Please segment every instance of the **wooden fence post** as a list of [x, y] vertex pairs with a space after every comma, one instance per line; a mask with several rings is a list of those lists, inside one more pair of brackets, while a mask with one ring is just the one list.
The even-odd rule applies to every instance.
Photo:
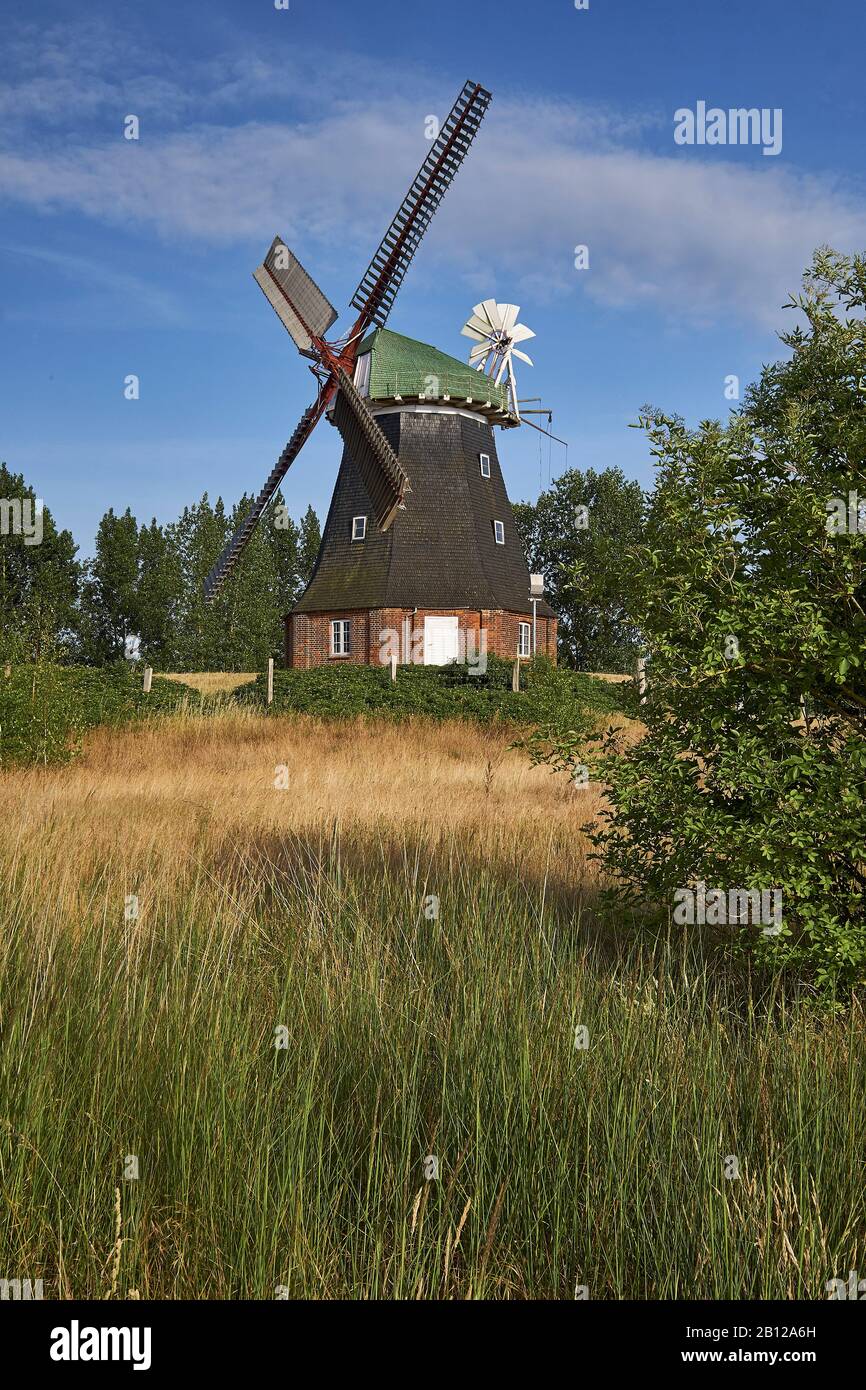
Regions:
[[392, 652], [390, 658], [390, 665], [391, 681], [395, 683], [397, 678], [397, 656], [396, 652]]
[[636, 669], [636, 677], [640, 704], [646, 700], [647, 681], [646, 669], [647, 661], [646, 657], [641, 656], [637, 658]]
[[513, 664], [512, 675], [512, 691], [515, 693], [519, 693], [520, 687], [520, 662], [519, 658], [516, 658]]
[[273, 702], [274, 684], [274, 658], [268, 659], [267, 680], [267, 704], [269, 705]]
[[144, 668], [143, 677], [143, 693], [150, 693], [152, 680], [152, 668], [148, 666]]

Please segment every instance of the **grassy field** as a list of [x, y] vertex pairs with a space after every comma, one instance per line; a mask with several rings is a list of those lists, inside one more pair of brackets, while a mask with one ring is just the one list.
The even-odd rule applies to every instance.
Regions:
[[[647, 921], [604, 922], [596, 911], [599, 876], [580, 827], [599, 813], [602, 798], [527, 762], [502, 733], [463, 723], [340, 723], [262, 716], [251, 709], [92, 731], [78, 762], [2, 773], [0, 981], [0, 1277], [44, 1278], [46, 1297], [273, 1298], [280, 1287], [292, 1297], [570, 1298], [584, 1285], [592, 1298], [826, 1298], [825, 1281], [866, 1265], [862, 1148], [866, 1055], [862, 1016], [824, 1017], [770, 985], [757, 990], [712, 944]], [[438, 1179], [424, 1176], [429, 1155], [438, 1160]]]

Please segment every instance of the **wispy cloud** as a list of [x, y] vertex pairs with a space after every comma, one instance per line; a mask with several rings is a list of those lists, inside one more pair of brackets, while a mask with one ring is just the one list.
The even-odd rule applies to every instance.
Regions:
[[[276, 84], [300, 103], [307, 84], [303, 56], [277, 64], [239, 54], [203, 60], [198, 69], [175, 73], [171, 63], [129, 55], [123, 83], [106, 76], [111, 42], [103, 33], [90, 39], [88, 97], [59, 140], [55, 121], [67, 100], [77, 50], [63, 54], [56, 42], [0, 99], [53, 128], [37, 145], [22, 137], [0, 154], [0, 196], [44, 213], [71, 212], [112, 225], [130, 225], [170, 241], [220, 245], [251, 239], [266, 244], [276, 230], [305, 253], [344, 251], [360, 265], [372, 250], [423, 154], [425, 115], [447, 105], [451, 93], [426, 73], [388, 75], [366, 59], [362, 101], [344, 101], [307, 120], [249, 119], [250, 110], [267, 109]], [[866, 244], [866, 202], [832, 176], [741, 162], [712, 153], [666, 151], [646, 140], [662, 113], [618, 112], [511, 93], [496, 99], [467, 165], [440, 211], [428, 248], [429, 266], [448, 266], [472, 285], [490, 266], [519, 293], [550, 297], [580, 290], [609, 305], [652, 305], [664, 313], [710, 321], [729, 314], [770, 326], [816, 245], [827, 241], [846, 249]], [[118, 89], [145, 102], [141, 141], [122, 140]], [[574, 270], [574, 246], [589, 245], [590, 271]], [[112, 132], [95, 134], [92, 118], [109, 106]], [[147, 123], [156, 96], [160, 125]]]
[[[65, 321], [80, 327], [83, 321], [97, 321], [103, 316], [113, 324], [117, 317], [117, 304], [123, 304], [127, 316], [133, 308], [138, 323], [160, 327], [178, 327], [186, 323], [187, 317], [175, 295], [149, 279], [90, 258], [44, 248], [15, 245], [0, 245], [0, 256], [27, 266], [45, 267], [50, 270], [55, 291], [52, 296], [51, 317], [54, 326]], [[24, 321], [32, 318], [41, 320], [43, 309], [22, 308], [4, 311], [6, 322]], [[82, 288], [87, 292], [86, 305], [78, 299], [64, 301], [56, 295], [57, 280], [66, 282], [73, 292]]]

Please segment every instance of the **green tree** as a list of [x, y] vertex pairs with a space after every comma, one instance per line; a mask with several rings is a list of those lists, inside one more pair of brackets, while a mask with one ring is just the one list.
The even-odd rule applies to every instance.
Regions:
[[[270, 657], [280, 652], [282, 629], [273, 544], [269, 535], [272, 507], [255, 528], [242, 556], [215, 602], [224, 616], [222, 632], [223, 640], [219, 653], [219, 670], [261, 671]], [[234, 509], [228, 525], [228, 533], [232, 534], [249, 511], [253, 498], [244, 495]]]
[[141, 656], [151, 665], [169, 671], [176, 666], [178, 651], [178, 636], [183, 624], [183, 579], [179, 555], [168, 532], [160, 527], [154, 517], [149, 527], [142, 525], [139, 531], [137, 551], [136, 622], [141, 644]]
[[225, 590], [214, 603], [206, 605], [204, 599], [204, 581], [224, 546], [227, 536], [227, 522], [221, 497], [212, 507], [206, 492], [200, 502], [185, 508], [179, 520], [167, 528], [167, 536], [181, 576], [182, 594], [175, 631], [174, 648], [178, 668], [183, 671], [223, 670], [222, 661], [225, 648], [226, 600]]
[[520, 503], [512, 508], [531, 571], [545, 575], [545, 596], [557, 612], [559, 657], [563, 663], [581, 670], [620, 672], [632, 670], [640, 638], [624, 606], [622, 569], [625, 550], [639, 541], [643, 524], [644, 498], [639, 483], [627, 480], [619, 467], [602, 471], [569, 469], [532, 503]]
[[[626, 579], [628, 610], [651, 652], [645, 737], [622, 757], [608, 757], [603, 765], [613, 807], [596, 842], [624, 891], [664, 904], [692, 883], [724, 892], [781, 889], [783, 924], [739, 920], [739, 935], [776, 964], [797, 968], [829, 990], [866, 982], [866, 571], [866, 334], [866, 258], [819, 251], [792, 306], [806, 321], [781, 337], [791, 356], [767, 368], [726, 425], [708, 421], [692, 431], [678, 418], [648, 411], [643, 420], [657, 463], [658, 481], [644, 542], [631, 551]], [[562, 767], [580, 752], [578, 741], [560, 733], [547, 753]]]
[[0, 463], [0, 658], [4, 661], [39, 661], [50, 655], [63, 655], [68, 652], [80, 578], [80, 566], [76, 559], [77, 548], [69, 530], [59, 531], [48, 508], [41, 505], [22, 475], [12, 473], [4, 463]]
[[282, 493], [278, 492], [273, 505], [265, 515], [266, 532], [272, 549], [279, 615], [282, 616], [290, 610], [300, 593], [302, 586], [300, 575], [300, 529], [289, 515]]
[[137, 636], [138, 528], [136, 520], [128, 507], [120, 517], [111, 508], [101, 519], [96, 537], [94, 558], [85, 564], [80, 606], [79, 633], [81, 657], [86, 663], [100, 665], [125, 658], [126, 638]]
[[321, 543], [321, 529], [318, 517], [311, 505], [307, 509], [301, 521], [298, 550], [298, 564], [299, 586], [300, 592], [309, 584]]

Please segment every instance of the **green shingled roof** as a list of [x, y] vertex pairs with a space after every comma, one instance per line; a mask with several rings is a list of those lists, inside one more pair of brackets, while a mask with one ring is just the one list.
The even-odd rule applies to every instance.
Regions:
[[468, 403], [498, 423], [517, 423], [509, 413], [507, 388], [505, 384], [497, 386], [490, 378], [464, 363], [432, 346], [385, 329], [376, 329], [359, 345], [358, 356], [371, 352], [369, 398], [373, 400], [392, 400], [400, 396], [403, 400], [432, 399], [441, 401], [447, 396], [455, 406]]

